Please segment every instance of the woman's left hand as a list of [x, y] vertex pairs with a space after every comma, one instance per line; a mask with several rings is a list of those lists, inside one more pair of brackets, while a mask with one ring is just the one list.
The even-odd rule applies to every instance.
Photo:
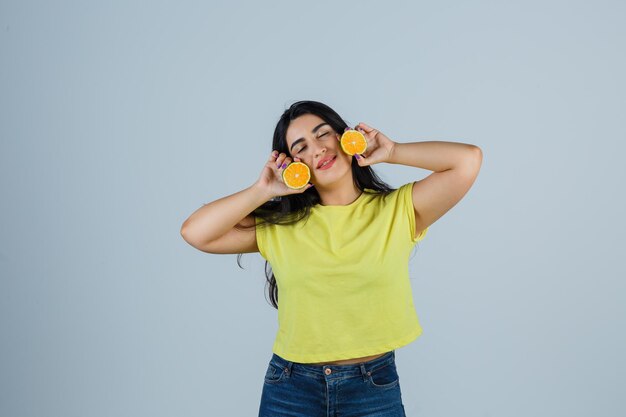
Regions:
[[366, 151], [362, 154], [355, 154], [359, 166], [367, 166], [382, 162], [389, 162], [393, 150], [396, 143], [390, 139], [380, 131], [361, 122], [354, 128], [365, 136], [368, 144]]

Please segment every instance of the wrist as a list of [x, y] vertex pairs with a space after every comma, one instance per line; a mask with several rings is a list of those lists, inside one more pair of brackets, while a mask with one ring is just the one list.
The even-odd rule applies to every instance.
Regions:
[[267, 189], [267, 188], [262, 186], [257, 182], [251, 185], [251, 186], [247, 188], [254, 194], [255, 198], [258, 201], [262, 201], [261, 204], [263, 204], [268, 201], [274, 198], [275, 196], [270, 193]]
[[386, 161], [387, 163], [396, 164], [398, 163], [397, 155], [399, 154], [398, 149], [402, 146], [398, 146], [402, 144], [395, 142], [393, 142], [389, 154], [388, 160]]

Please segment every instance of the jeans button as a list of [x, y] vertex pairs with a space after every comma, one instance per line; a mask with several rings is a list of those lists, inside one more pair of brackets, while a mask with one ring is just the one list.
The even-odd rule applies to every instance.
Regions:
[[332, 371], [330, 368], [326, 368], [328, 369], [324, 369], [326, 370], [324, 371], [326, 375], [330, 375]]

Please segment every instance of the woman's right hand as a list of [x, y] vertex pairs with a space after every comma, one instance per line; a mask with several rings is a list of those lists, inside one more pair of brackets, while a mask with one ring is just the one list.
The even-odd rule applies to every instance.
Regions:
[[[286, 195], [302, 193], [314, 185], [310, 183], [300, 189], [293, 189], [288, 187], [284, 182], [282, 178], [282, 173], [287, 166], [292, 162], [292, 159], [284, 153], [279, 153], [275, 149], [271, 154], [266, 163], [256, 183], [261, 188], [265, 190], [270, 196], [275, 197]], [[302, 162], [297, 156], [294, 160], [296, 162]]]

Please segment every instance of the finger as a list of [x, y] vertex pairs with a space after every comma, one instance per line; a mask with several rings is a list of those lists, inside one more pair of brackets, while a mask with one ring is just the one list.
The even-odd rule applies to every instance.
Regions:
[[367, 165], [367, 162], [365, 157], [361, 154], [355, 154], [354, 156], [357, 160], [359, 166], [363, 166]]
[[352, 129], [359, 132], [360, 133], [365, 134], [366, 132], [359, 126], [361, 125], [357, 125]]
[[278, 151], [274, 150], [273, 150], [268, 159], [268, 162], [273, 162], [279, 154]]
[[286, 154], [281, 152], [276, 160], [275, 164], [278, 169], [280, 169], [282, 165], [285, 158], [286, 158]]
[[363, 130], [367, 132], [369, 132], [374, 129], [361, 121], [357, 126], [361, 128]]
[[286, 157], [283, 161], [283, 164], [281, 165], [281, 169], [285, 169], [290, 163], [291, 165], [292, 159], [290, 157]]

